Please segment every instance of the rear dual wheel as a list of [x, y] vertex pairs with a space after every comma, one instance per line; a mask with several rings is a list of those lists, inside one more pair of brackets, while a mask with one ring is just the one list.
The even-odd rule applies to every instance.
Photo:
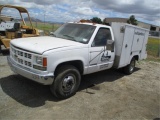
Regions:
[[130, 64], [125, 67], [124, 68], [124, 73], [128, 75], [132, 74], [133, 73], [135, 69], [135, 65], [136, 61], [134, 57], [133, 57], [130, 63]]

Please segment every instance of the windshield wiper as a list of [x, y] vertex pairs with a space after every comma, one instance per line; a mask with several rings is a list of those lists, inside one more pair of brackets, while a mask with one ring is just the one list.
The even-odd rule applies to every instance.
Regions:
[[67, 37], [72, 39], [69, 40], [73, 40], [76, 41], [74, 37], [69, 35], [62, 35]]

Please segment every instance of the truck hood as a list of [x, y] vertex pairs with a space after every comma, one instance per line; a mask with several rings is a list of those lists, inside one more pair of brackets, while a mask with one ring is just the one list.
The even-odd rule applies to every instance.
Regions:
[[23, 38], [15, 39], [11, 41], [11, 44], [19, 48], [29, 51], [37, 53], [42, 54], [46, 51], [53, 49], [61, 48], [64, 47], [68, 47], [73, 46], [82, 45], [82, 43], [80, 43], [69, 40], [53, 37], [47, 36], [46, 36], [40, 36], [42, 37], [37, 37]]

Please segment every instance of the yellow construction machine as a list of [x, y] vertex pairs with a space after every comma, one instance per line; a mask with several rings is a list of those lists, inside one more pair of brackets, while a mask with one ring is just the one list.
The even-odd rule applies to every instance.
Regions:
[[[10, 45], [10, 41], [15, 38], [31, 37], [38, 36], [39, 36], [39, 33], [37, 29], [33, 27], [30, 16], [28, 12], [24, 7], [9, 5], [0, 5], [0, 52], [1, 54], [2, 46], [3, 44], [6, 49], [9, 49]], [[20, 19], [16, 20], [12, 17], [6, 16], [7, 15], [2, 15], [1, 13], [3, 9], [4, 8], [10, 8], [17, 9], [20, 15]], [[22, 15], [24, 14], [27, 14], [30, 25], [31, 26], [27, 26]]]

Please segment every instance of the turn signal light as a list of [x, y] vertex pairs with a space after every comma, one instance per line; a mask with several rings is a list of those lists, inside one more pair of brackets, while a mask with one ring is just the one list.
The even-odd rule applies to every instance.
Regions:
[[47, 58], [43, 58], [43, 67], [47, 67]]

